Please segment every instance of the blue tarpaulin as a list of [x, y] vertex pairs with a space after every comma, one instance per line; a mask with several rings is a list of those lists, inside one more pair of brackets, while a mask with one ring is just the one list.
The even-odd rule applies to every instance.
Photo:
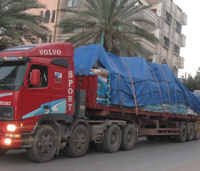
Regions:
[[138, 57], [120, 57], [110, 53], [106, 52], [104, 48], [99, 45], [94, 44], [75, 49], [74, 64], [75, 62], [75, 71], [76, 75], [87, 75], [90, 73], [90, 69], [99, 61], [110, 73], [111, 85], [110, 96], [111, 104], [118, 105], [123, 105], [128, 107], [132, 107], [136, 106], [134, 99], [135, 98], [139, 107], [148, 105], [167, 104], [172, 105], [170, 104], [181, 103], [187, 105], [196, 112], [200, 114], [200, 96], [193, 93], [187, 90], [179, 79], [175, 75], [168, 66], [164, 64], [148, 63], [144, 58]]

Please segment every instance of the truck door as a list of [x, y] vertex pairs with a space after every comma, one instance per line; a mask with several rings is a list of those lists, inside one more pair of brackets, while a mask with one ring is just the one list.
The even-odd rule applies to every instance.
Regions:
[[60, 114], [65, 114], [66, 116], [67, 96], [67, 69], [68, 68], [59, 66], [53, 65], [51, 65], [50, 68], [51, 68], [50, 71], [49, 70], [51, 76], [49, 81], [50, 81], [50, 102], [50, 112], [51, 114], [55, 114], [57, 116]]
[[48, 66], [37, 64], [32, 64], [29, 68], [28, 74], [26, 79], [24, 80], [28, 81], [29, 80], [31, 75], [31, 71], [34, 69], [39, 69], [40, 71], [40, 82], [39, 86], [33, 87], [35, 86], [29, 85], [29, 86], [24, 88], [23, 93], [23, 114], [22, 119], [26, 119], [36, 117], [34, 116], [39, 116], [46, 113], [49, 113], [49, 70]]

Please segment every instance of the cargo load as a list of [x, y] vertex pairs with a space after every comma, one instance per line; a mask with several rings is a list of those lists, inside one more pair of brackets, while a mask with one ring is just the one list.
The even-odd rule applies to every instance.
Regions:
[[198, 105], [200, 102], [200, 95], [195, 94], [186, 89], [182, 83], [168, 66], [169, 65], [152, 63], [147, 62], [144, 58], [138, 57], [120, 57], [105, 51], [104, 48], [99, 45], [88, 45], [75, 49], [74, 64], [75, 62], [75, 71], [76, 75], [87, 75], [94, 74], [98, 75], [98, 82], [97, 103], [105, 105], [122, 105], [128, 107], [137, 107], [146, 111], [163, 112], [175, 114], [180, 114], [185, 115], [189, 114], [196, 115], [200, 113], [200, 106]]

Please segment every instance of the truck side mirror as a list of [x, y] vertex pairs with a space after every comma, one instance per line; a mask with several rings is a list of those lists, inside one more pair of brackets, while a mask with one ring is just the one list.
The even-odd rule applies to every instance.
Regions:
[[40, 70], [36, 69], [33, 69], [31, 72], [30, 84], [33, 86], [39, 86], [40, 82]]

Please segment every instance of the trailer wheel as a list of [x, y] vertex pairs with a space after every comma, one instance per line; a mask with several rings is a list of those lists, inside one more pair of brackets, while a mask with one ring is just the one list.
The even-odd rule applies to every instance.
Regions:
[[127, 126], [122, 129], [122, 141], [121, 148], [124, 150], [129, 150], [133, 149], [137, 141], [137, 133], [135, 128], [134, 125], [128, 124]]
[[186, 125], [182, 123], [179, 128], [180, 132], [180, 133], [176, 138], [177, 141], [180, 142], [185, 142], [187, 139], [187, 129]]
[[197, 121], [194, 126], [194, 131], [195, 129], [194, 134], [194, 140], [199, 140], [200, 138], [200, 125]]
[[27, 152], [29, 157], [32, 161], [39, 162], [46, 162], [51, 160], [54, 156], [55, 155], [58, 144], [57, 136], [56, 132], [51, 126], [47, 125], [41, 125], [35, 134], [33, 138], [33, 143], [31, 148], [27, 149]]
[[89, 135], [88, 130], [86, 126], [82, 124], [78, 124], [73, 130], [71, 137], [70, 136], [69, 141], [66, 146], [64, 150], [65, 150], [66, 155], [70, 156], [71, 157], [81, 157], [85, 155], [87, 151], [89, 144]]
[[0, 147], [0, 156], [5, 154], [8, 150], [9, 149]]
[[121, 130], [119, 126], [115, 124], [114, 124], [110, 126], [109, 126], [105, 133], [103, 141], [103, 148], [105, 152], [110, 153], [117, 152], [119, 150], [121, 143], [122, 135]]
[[187, 126], [187, 133], [188, 131], [187, 139], [188, 141], [192, 141], [194, 137], [194, 125], [192, 123], [188, 123]]

